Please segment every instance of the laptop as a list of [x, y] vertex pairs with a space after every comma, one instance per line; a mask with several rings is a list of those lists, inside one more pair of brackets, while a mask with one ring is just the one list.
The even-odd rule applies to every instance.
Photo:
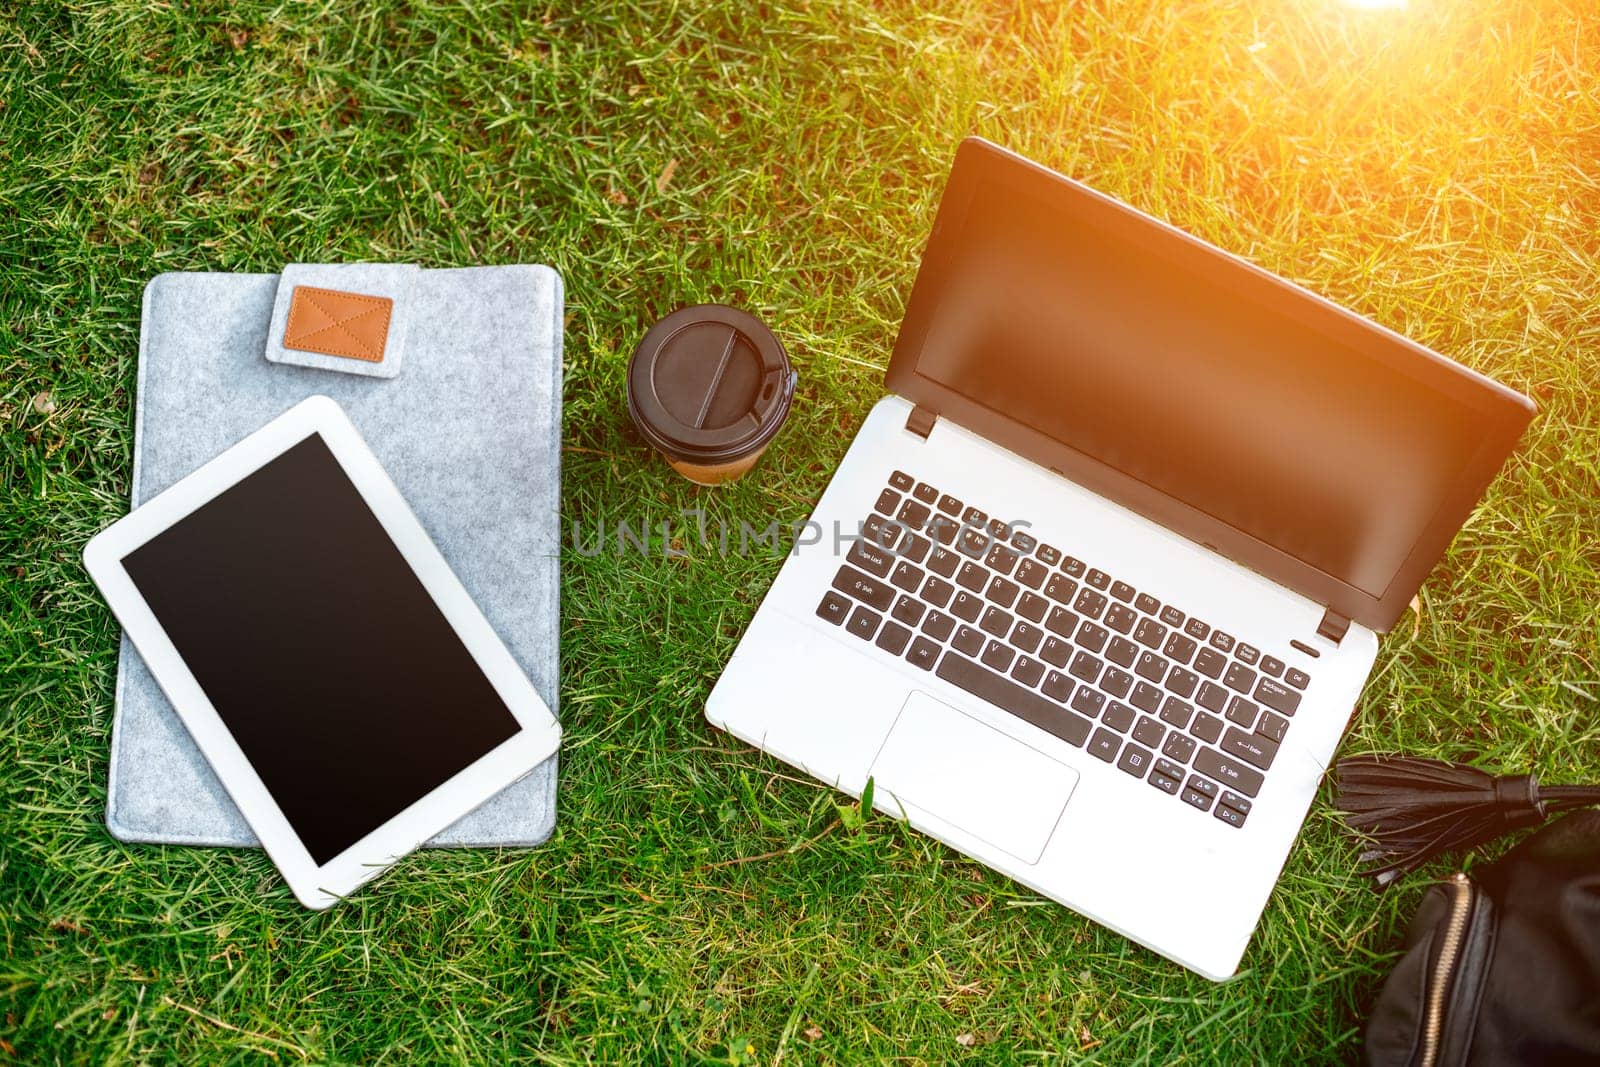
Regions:
[[1215, 981], [1234, 974], [1374, 663], [1378, 634], [1396, 622], [1513, 447], [1534, 411], [1527, 398], [1280, 278], [1026, 159], [974, 137], [961, 143], [891, 358], [886, 395], [871, 410], [707, 702], [709, 722], [854, 797], [871, 785], [874, 806], [1044, 895]]

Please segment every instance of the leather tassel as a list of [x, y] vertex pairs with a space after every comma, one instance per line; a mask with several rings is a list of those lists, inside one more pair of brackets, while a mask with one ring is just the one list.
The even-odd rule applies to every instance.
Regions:
[[1600, 803], [1600, 787], [1540, 787], [1534, 775], [1495, 776], [1472, 767], [1435, 760], [1405, 757], [1358, 756], [1342, 759], [1335, 765], [1336, 805], [1350, 827], [1367, 839], [1370, 847], [1359, 856], [1379, 889], [1436, 857], [1481, 845], [1512, 831], [1537, 825], [1558, 812]]

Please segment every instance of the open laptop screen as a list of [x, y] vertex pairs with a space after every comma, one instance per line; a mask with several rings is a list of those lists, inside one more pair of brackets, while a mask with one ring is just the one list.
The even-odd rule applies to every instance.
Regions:
[[1485, 399], [1476, 383], [1438, 373], [1442, 360], [1211, 248], [1053, 175], [1050, 185], [1029, 180], [1002, 188], [968, 185], [959, 211], [940, 213], [937, 291], [927, 294], [919, 277], [915, 374], [1375, 599], [1382, 599], [1430, 524], [1456, 495], [1485, 442]]

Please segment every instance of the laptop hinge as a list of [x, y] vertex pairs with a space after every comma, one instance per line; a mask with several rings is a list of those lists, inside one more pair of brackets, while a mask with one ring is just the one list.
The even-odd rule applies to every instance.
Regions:
[[1318, 626], [1317, 631], [1320, 636], [1329, 640], [1336, 644], [1340, 644], [1348, 630], [1351, 623], [1349, 618], [1329, 608], [1325, 612]]
[[920, 437], [926, 439], [929, 435], [938, 417], [936, 413], [925, 408], [919, 404], [914, 407], [907, 420], [906, 429]]

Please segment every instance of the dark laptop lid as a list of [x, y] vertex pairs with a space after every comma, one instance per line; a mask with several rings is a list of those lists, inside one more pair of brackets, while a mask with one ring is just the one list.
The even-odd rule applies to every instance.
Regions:
[[1398, 618], [1511, 450], [1534, 411], [1527, 398], [1242, 260], [978, 138], [961, 144], [886, 376], [889, 389], [1257, 571], [1355, 621], [1385, 631]]

